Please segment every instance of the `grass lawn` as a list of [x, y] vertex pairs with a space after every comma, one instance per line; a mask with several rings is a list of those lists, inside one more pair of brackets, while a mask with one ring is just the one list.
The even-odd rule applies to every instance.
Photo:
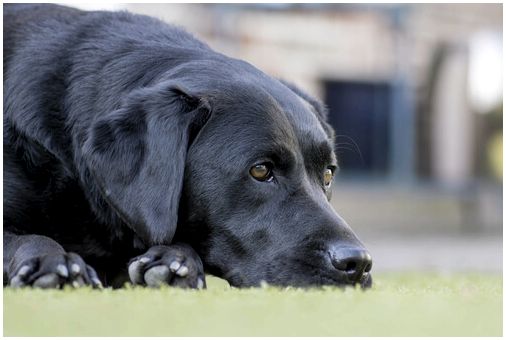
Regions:
[[224, 336], [228, 335], [243, 336], [464, 336], [502, 336], [502, 275], [464, 274], [443, 275], [406, 273], [402, 274], [376, 275], [374, 288], [370, 290], [329, 288], [308, 290], [267, 288], [249, 289], [232, 289], [223, 281], [209, 276], [207, 291], [189, 291], [167, 288], [156, 290], [137, 288], [115, 290], [93, 291], [88, 289], [55, 291], [4, 289], [4, 336]]

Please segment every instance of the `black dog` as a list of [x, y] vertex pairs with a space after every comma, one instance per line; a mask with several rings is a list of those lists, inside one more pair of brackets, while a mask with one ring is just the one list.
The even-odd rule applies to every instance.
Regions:
[[364, 287], [371, 286], [371, 258], [350, 228], [334, 211], [329, 202], [332, 177], [337, 165], [333, 149], [333, 133], [322, 105], [291, 85], [269, 77], [247, 63], [217, 53], [185, 32], [149, 17], [120, 12], [86, 12], [54, 5], [4, 5], [4, 285], [21, 286], [59, 287], [64, 284], [99, 286], [105, 284], [119, 287], [128, 276], [133, 283], [151, 286], [163, 284], [192, 288], [205, 286], [204, 271], [223, 277], [236, 286], [253, 286], [265, 281], [270, 284], [297, 286], [359, 284]]

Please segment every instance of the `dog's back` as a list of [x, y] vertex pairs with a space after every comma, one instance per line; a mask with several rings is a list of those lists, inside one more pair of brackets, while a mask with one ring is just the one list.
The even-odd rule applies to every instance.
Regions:
[[152, 17], [137, 15], [126, 12], [85, 11], [57, 5], [43, 4], [4, 4], [4, 69], [10, 65], [6, 62], [22, 45], [27, 54], [32, 54], [35, 59], [45, 53], [51, 52], [58, 54], [54, 49], [59, 48], [70, 52], [79, 50], [79, 45], [92, 40], [96, 47], [115, 53], [125, 49], [124, 43], [152, 46], [157, 45], [165, 47], [184, 47], [184, 49], [208, 49], [207, 45], [195, 39], [192, 35], [181, 29], [166, 24]]
[[57, 5], [41, 4], [5, 4], [4, 12], [4, 232], [48, 234], [58, 239], [67, 238], [75, 239], [86, 238], [93, 246], [79, 246], [74, 250], [84, 255], [107, 252], [100, 243], [106, 243], [110, 247], [109, 240], [128, 234], [128, 227], [123, 234], [110, 225], [123, 224], [111, 210], [89, 208], [93, 204], [102, 207], [104, 203], [94, 198], [95, 192], [86, 179], [80, 178], [78, 168], [83, 166], [75, 159], [83, 133], [95, 117], [110, 112], [121, 102], [123, 94], [146, 85], [178, 63], [189, 59], [182, 55], [197, 54], [210, 49], [185, 31], [150, 17], [123, 12], [85, 11]]
[[4, 24], [3, 28], [4, 40], [3, 48], [4, 56], [4, 73], [5, 68], [8, 64], [6, 62], [16, 49], [17, 45], [23, 42], [37, 26], [38, 23], [51, 19], [56, 18], [65, 22], [75, 21], [83, 12], [72, 8], [55, 5], [43, 4], [3, 4], [3, 16]]

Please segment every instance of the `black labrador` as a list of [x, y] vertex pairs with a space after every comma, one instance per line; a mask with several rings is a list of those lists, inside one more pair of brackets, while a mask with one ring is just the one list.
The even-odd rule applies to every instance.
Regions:
[[120, 286], [129, 278], [134, 284], [156, 286], [166, 283], [173, 286], [197, 288], [205, 287], [204, 271], [226, 279], [232, 286], [255, 286], [263, 282], [281, 286], [350, 285], [371, 286], [371, 257], [347, 224], [333, 209], [330, 203], [332, 177], [337, 168], [332, 128], [326, 123], [326, 110], [320, 103], [292, 85], [268, 76], [246, 62], [219, 54], [184, 31], [150, 17], [121, 12], [85, 11], [54, 5], [4, 5], [4, 284], [13, 286], [60, 287], [64, 285]]

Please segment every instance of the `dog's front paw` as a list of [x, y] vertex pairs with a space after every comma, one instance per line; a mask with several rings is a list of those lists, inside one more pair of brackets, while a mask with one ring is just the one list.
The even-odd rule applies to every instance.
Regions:
[[21, 262], [14, 269], [9, 276], [9, 282], [10, 286], [18, 288], [28, 286], [43, 288], [59, 288], [67, 284], [77, 288], [78, 287], [89, 285], [95, 288], [101, 288], [102, 284], [93, 268], [86, 264], [80, 256], [74, 253], [65, 253], [49, 254], [31, 258]]
[[155, 246], [150, 248], [146, 253], [131, 260], [128, 269], [130, 280], [135, 284], [142, 285], [146, 285], [150, 287], [159, 287], [166, 284], [184, 288], [196, 288], [201, 289], [206, 287], [205, 278], [202, 261], [196, 252], [189, 246], [182, 244], [177, 244], [168, 246]]

